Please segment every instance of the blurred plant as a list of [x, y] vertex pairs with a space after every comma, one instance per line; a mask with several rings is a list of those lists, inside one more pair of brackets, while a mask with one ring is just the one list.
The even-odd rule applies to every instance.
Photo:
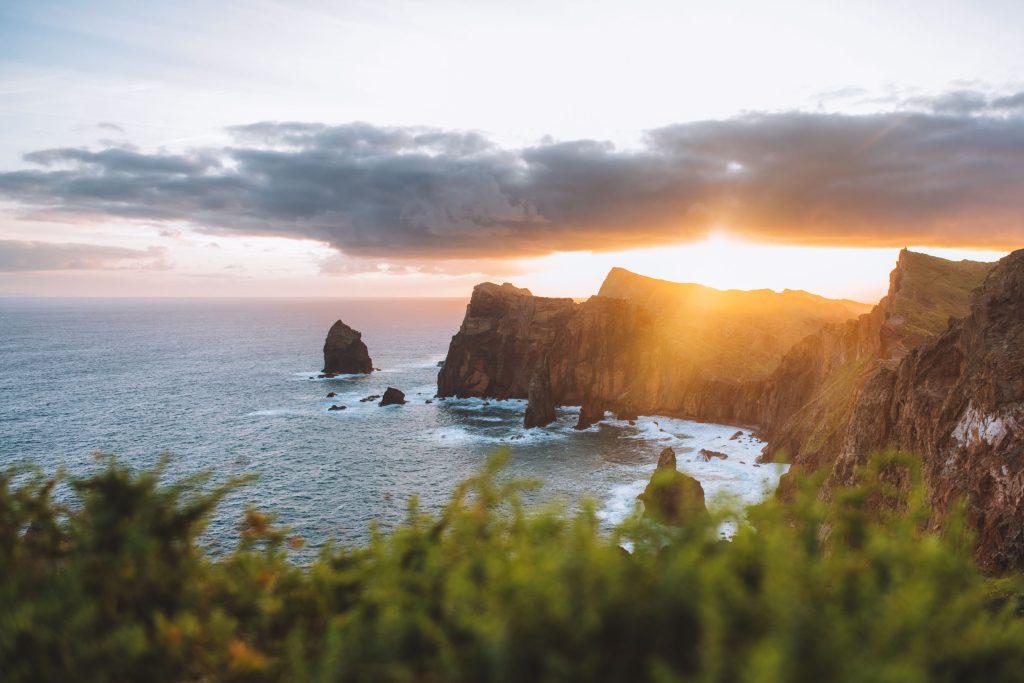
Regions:
[[812, 481], [797, 487], [792, 502], [769, 501], [746, 511], [747, 521], [728, 543], [717, 539], [717, 525], [736, 511], [694, 516], [673, 528], [636, 516], [610, 534], [601, 530], [592, 504], [574, 512], [526, 509], [518, 498], [525, 485], [500, 476], [506, 454], [498, 454], [479, 475], [460, 485], [443, 512], [427, 515], [411, 500], [406, 522], [386, 536], [372, 529], [370, 542], [360, 547], [326, 547], [311, 567], [297, 567], [287, 556], [302, 541], [255, 508], [245, 512], [236, 549], [224, 557], [212, 558], [198, 542], [207, 519], [223, 496], [244, 481], [211, 487], [206, 476], [161, 486], [164, 465], [137, 474], [110, 458], [94, 476], [68, 480], [75, 497], [65, 505], [54, 502], [53, 491], [65, 475], [51, 478], [20, 468], [0, 474], [0, 677], [4, 681], [724, 681], [892, 681], [1018, 681], [1024, 668], [1024, 624], [1015, 611], [1019, 580], [985, 578], [974, 566], [961, 514], [937, 528], [931, 520], [915, 459], [898, 453], [879, 456], [862, 473], [862, 482], [823, 502]]

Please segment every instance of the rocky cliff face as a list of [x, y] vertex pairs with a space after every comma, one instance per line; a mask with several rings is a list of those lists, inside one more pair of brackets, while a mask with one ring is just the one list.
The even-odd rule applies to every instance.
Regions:
[[968, 314], [970, 293], [981, 285], [992, 264], [967, 261], [956, 262], [903, 250], [891, 275], [889, 293], [869, 313], [842, 324], [829, 326], [797, 343], [787, 354], [761, 390], [756, 424], [760, 425], [761, 436], [769, 442], [765, 457], [786, 459], [792, 463], [791, 473], [808, 472], [830, 467], [842, 449], [850, 421], [863, 389], [877, 375], [892, 367], [910, 350], [947, 328], [950, 319]]
[[[621, 296], [595, 296], [583, 303], [532, 296], [528, 290], [488, 283], [476, 286], [462, 326], [453, 339], [437, 381], [439, 396], [525, 398], [538, 363], [546, 355], [550, 364], [551, 393], [557, 405], [585, 405], [587, 414], [579, 426], [585, 426], [607, 409], [622, 414], [663, 414], [753, 422], [757, 416], [755, 396], [761, 385], [741, 382], [743, 377], [763, 377], [767, 369], [778, 365], [783, 344], [790, 344], [800, 334], [849, 317], [856, 304], [831, 301], [803, 294], [723, 292], [693, 285], [676, 285], [614, 270], [602, 290]], [[745, 335], [735, 332], [741, 319], [748, 321], [754, 332]], [[794, 319], [779, 321], [779, 311], [788, 310]], [[653, 290], [650, 296], [643, 295], [645, 286]]]
[[323, 351], [324, 355], [324, 367], [323, 372], [327, 374], [344, 374], [369, 373], [373, 370], [372, 361], [369, 356], [367, 347], [361, 338], [361, 333], [348, 326], [342, 321], [338, 319], [331, 327], [326, 338]]
[[1002, 259], [974, 295], [966, 318], [953, 320], [947, 330], [909, 350], [897, 365], [882, 367], [862, 390], [838, 460], [826, 484], [826, 492], [852, 481], [857, 466], [864, 464], [871, 453], [887, 448], [898, 448], [921, 458], [924, 478], [937, 519], [949, 511], [958, 500], [967, 499], [971, 524], [977, 532], [979, 560], [991, 569], [1024, 569], [1024, 249]]

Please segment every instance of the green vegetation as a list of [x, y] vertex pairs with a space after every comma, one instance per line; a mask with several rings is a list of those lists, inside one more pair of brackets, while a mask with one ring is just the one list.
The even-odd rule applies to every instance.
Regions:
[[947, 328], [950, 318], [964, 317], [969, 311], [971, 293], [982, 284], [994, 264], [967, 260], [956, 262], [915, 252], [903, 251], [900, 260], [905, 261], [898, 295], [891, 301], [888, 313], [891, 319], [899, 319], [905, 335], [915, 343], [925, 338], [939, 334]]
[[291, 564], [287, 553], [301, 542], [255, 509], [241, 519], [237, 549], [213, 559], [198, 542], [209, 514], [235, 482], [213, 489], [201, 478], [162, 486], [160, 469], [136, 474], [110, 460], [102, 473], [68, 482], [74, 494], [65, 505], [54, 501], [55, 481], [23, 470], [0, 475], [0, 681], [28, 681], [752, 681], [874, 682], [1019, 681], [1024, 670], [1024, 621], [1015, 614], [1017, 581], [995, 583], [975, 570], [962, 525], [953, 519], [942, 534], [927, 530], [928, 515], [912, 459], [893, 455], [875, 461], [860, 486], [842, 492], [827, 504], [818, 500], [811, 481], [788, 506], [772, 501], [752, 509], [731, 543], [716, 540], [717, 519], [702, 514], [677, 529], [634, 518], [611, 534], [602, 532], [590, 506], [574, 513], [526, 510], [517, 500], [523, 485], [499, 476], [500, 457], [457, 490], [439, 515], [423, 514], [411, 503], [407, 522], [386, 537], [376, 533], [365, 547], [329, 547], [309, 568]]

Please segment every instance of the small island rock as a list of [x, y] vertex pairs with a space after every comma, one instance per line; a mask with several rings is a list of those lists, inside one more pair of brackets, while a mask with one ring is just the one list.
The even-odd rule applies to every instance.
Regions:
[[397, 405], [401, 405], [406, 403], [404, 392], [392, 387], [388, 387], [385, 391], [378, 405], [380, 406]]
[[361, 338], [361, 333], [348, 326], [342, 320], [337, 320], [329, 330], [323, 349], [324, 357], [324, 367], [323, 372], [328, 376], [342, 373], [349, 374], [368, 374], [374, 369], [366, 347]]

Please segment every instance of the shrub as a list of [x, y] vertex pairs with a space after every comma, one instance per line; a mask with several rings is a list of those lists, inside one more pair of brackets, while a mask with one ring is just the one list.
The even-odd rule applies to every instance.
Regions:
[[698, 516], [673, 529], [636, 517], [607, 534], [589, 504], [574, 512], [525, 509], [518, 499], [523, 485], [499, 476], [502, 456], [457, 489], [443, 512], [426, 515], [411, 501], [405, 524], [358, 547], [326, 547], [312, 566], [299, 567], [287, 558], [298, 540], [254, 508], [241, 519], [237, 548], [214, 558], [199, 543], [206, 520], [224, 494], [242, 481], [211, 488], [203, 477], [161, 486], [161, 468], [135, 473], [110, 459], [102, 473], [68, 481], [74, 494], [66, 505], [53, 501], [59, 479], [15, 469], [0, 475], [0, 681], [660, 681], [892, 681], [1018, 681], [1024, 668], [1024, 624], [1015, 612], [1016, 579], [993, 580], [980, 574], [970, 559], [970, 541], [959, 518], [933, 530], [913, 459], [889, 454], [873, 462], [860, 484], [823, 503], [808, 484], [787, 505], [772, 500], [750, 510], [731, 542], [717, 539], [722, 515]]

